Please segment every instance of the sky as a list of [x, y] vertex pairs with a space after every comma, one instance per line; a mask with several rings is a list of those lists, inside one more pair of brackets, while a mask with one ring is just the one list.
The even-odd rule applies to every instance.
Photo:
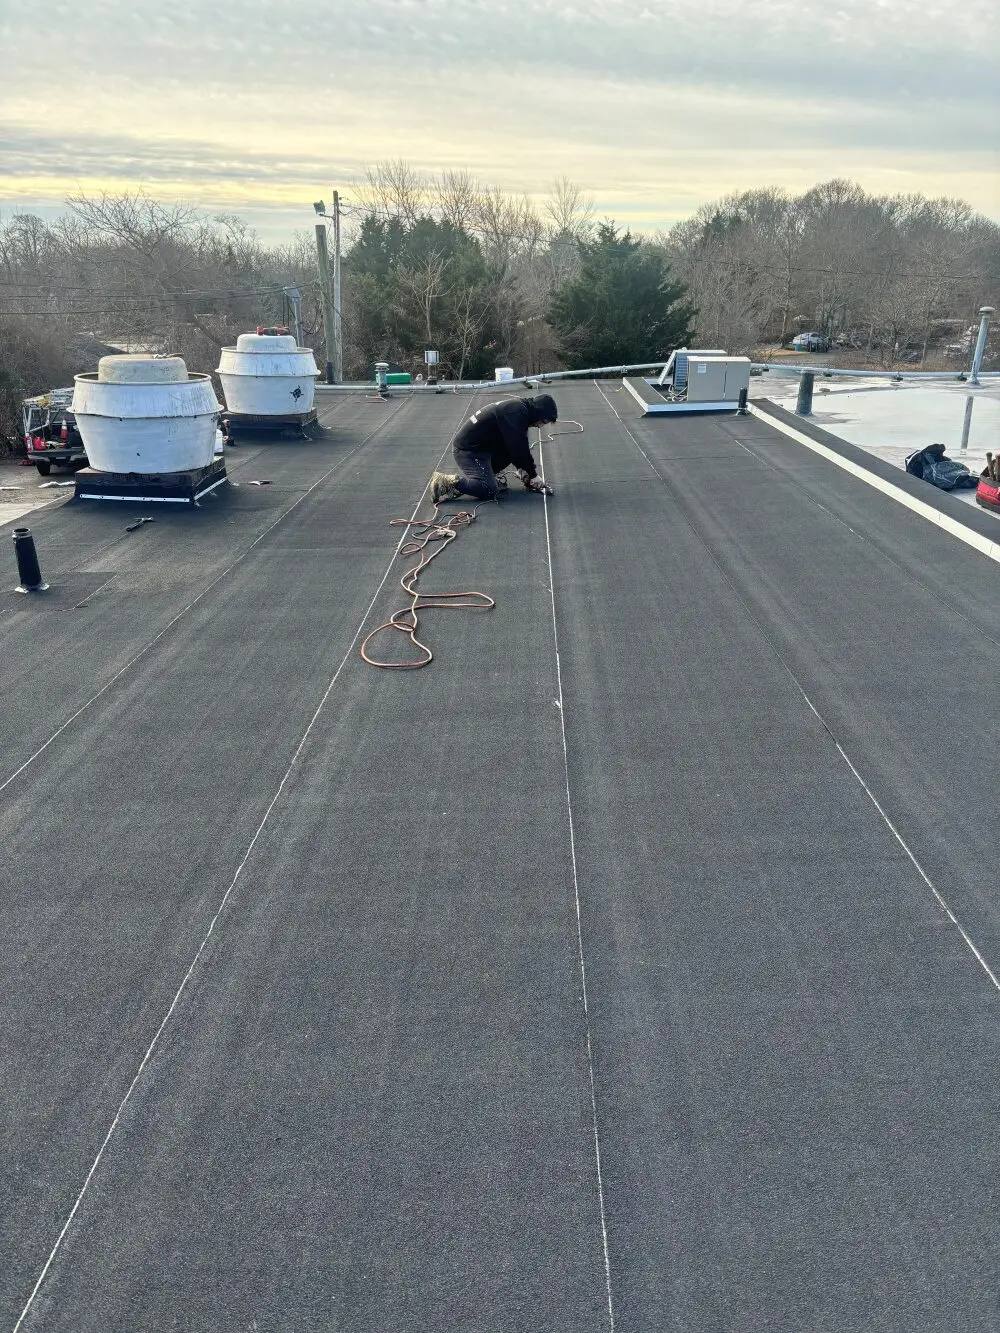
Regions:
[[0, 47], [10, 54], [0, 89], [0, 218], [17, 211], [56, 215], [68, 194], [143, 188], [152, 196], [243, 216], [272, 245], [313, 226], [312, 202], [338, 189], [347, 200], [371, 163], [401, 158], [421, 170], [466, 169], [483, 182], [542, 201], [557, 178], [567, 177], [593, 199], [598, 214], [642, 232], [665, 228], [731, 191], [774, 185], [796, 194], [834, 176], [852, 179], [871, 192], [955, 196], [1000, 221], [1000, 47], [993, 0], [620, 0], [309, 0], [0, 0]]

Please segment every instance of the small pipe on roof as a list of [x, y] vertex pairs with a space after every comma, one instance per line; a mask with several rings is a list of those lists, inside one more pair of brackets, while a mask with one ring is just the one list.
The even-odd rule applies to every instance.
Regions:
[[800, 375], [796, 406], [796, 414], [805, 417], [812, 415], [812, 407], [814, 383], [814, 373], [806, 372]]
[[43, 579], [32, 533], [29, 528], [14, 528], [13, 539], [19, 579], [19, 584], [15, 590], [19, 593], [27, 593], [47, 590], [49, 586]]
[[969, 384], [976, 385], [980, 384], [979, 374], [986, 347], [990, 320], [990, 316], [994, 313], [994, 307], [990, 306], [980, 307], [981, 320], [969, 378]]

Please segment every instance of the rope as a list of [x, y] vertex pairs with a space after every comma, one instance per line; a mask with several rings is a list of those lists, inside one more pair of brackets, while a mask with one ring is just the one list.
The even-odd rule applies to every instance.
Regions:
[[573, 431], [565, 430], [556, 430], [543, 435], [540, 427], [536, 427], [539, 432], [539, 444], [549, 441], [562, 435], [568, 435], [586, 432], [582, 423], [576, 421], [571, 419], [566, 419], [562, 424], [569, 426], [575, 426], [579, 429]]
[[[372, 666], [389, 669], [417, 669], [428, 665], [434, 658], [429, 647], [416, 637], [419, 625], [418, 612], [427, 609], [493, 609], [495, 601], [483, 593], [475, 591], [444, 593], [422, 598], [417, 587], [420, 575], [446, 548], [458, 535], [460, 530], [471, 525], [478, 513], [479, 505], [470, 511], [461, 509], [442, 522], [439, 514], [440, 506], [436, 505], [431, 519], [392, 519], [389, 525], [409, 527], [419, 534], [399, 548], [403, 557], [419, 555], [418, 563], [406, 571], [399, 582], [410, 600], [409, 605], [394, 612], [391, 618], [371, 631], [361, 644], [360, 654], [364, 661]], [[419, 659], [395, 662], [378, 660], [368, 654], [368, 644], [379, 634], [387, 630], [395, 630], [406, 634], [415, 648], [424, 655]], [[427, 551], [435, 543], [434, 549]]]
[[[435, 505], [433, 517], [426, 519], [390, 519], [390, 526], [402, 526], [414, 530], [418, 535], [401, 546], [399, 554], [404, 557], [419, 556], [419, 561], [402, 575], [400, 584], [410, 601], [367, 635], [360, 646], [360, 655], [367, 664], [384, 669], [420, 669], [434, 660], [432, 650], [417, 637], [419, 622], [418, 612], [429, 609], [458, 609], [487, 610], [495, 608], [495, 601], [485, 593], [473, 590], [421, 597], [417, 584], [422, 573], [458, 535], [459, 531], [470, 526], [475, 520], [481, 506], [455, 512], [446, 521], [440, 518], [440, 505]], [[405, 633], [422, 656], [416, 659], [395, 662], [379, 660], [368, 654], [368, 644], [387, 629]], [[560, 435], [584, 433], [584, 425], [568, 419], [564, 424], [579, 429], [553, 431], [543, 435], [539, 426], [539, 445]]]

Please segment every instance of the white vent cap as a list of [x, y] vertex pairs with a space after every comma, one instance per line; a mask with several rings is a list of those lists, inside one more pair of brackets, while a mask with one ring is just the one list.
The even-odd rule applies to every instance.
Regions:
[[275, 335], [247, 333], [239, 335], [237, 339], [236, 350], [241, 353], [259, 353], [292, 352], [297, 351], [297, 345], [295, 337], [291, 335]]
[[150, 384], [187, 382], [189, 373], [182, 357], [123, 354], [100, 357], [98, 365], [98, 381], [104, 383], [133, 384]]

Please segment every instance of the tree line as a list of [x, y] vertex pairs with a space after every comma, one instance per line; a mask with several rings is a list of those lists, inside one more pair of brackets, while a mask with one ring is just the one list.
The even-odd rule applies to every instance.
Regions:
[[480, 186], [465, 172], [449, 172], [429, 181], [399, 162], [373, 168], [358, 195], [357, 226], [344, 260], [345, 372], [365, 373], [375, 359], [390, 360], [407, 369], [421, 369], [425, 348], [438, 350], [445, 375], [459, 379], [491, 377], [496, 366], [510, 366], [523, 374], [557, 366], [582, 367], [634, 359], [637, 348], [649, 360], [665, 354], [689, 336], [692, 312], [661, 248], [621, 231], [612, 221], [594, 222], [592, 202], [566, 178], [558, 181], [540, 213], [527, 198]]
[[703, 206], [690, 218], [656, 235], [698, 308], [697, 335], [701, 342], [742, 351], [783, 343], [802, 329], [813, 329], [864, 355], [873, 367], [892, 367], [902, 362], [925, 366], [930, 356], [938, 365], [947, 347], [956, 349], [983, 304], [997, 306], [1000, 293], [1000, 226], [960, 200], [909, 195], [870, 195], [849, 180], [832, 180], [795, 197], [775, 189], [749, 190]]
[[[345, 221], [342, 296], [345, 377], [368, 380], [378, 359], [418, 373], [427, 347], [437, 349], [447, 378], [491, 378], [495, 366], [510, 365], [518, 372], [656, 361], [678, 345], [710, 345], [744, 353], [787, 342], [803, 328], [820, 330], [872, 364], [930, 363], [963, 336], [980, 304], [1000, 304], [1000, 227], [960, 201], [867, 194], [851, 182], [831, 181], [794, 198], [773, 188], [743, 192], [703, 206], [694, 216], [651, 236], [634, 236], [610, 220], [596, 221], [592, 201], [571, 181], [560, 179], [540, 206], [454, 170], [429, 177], [400, 161], [375, 164], [353, 191]], [[213, 371], [220, 349], [245, 330], [289, 322], [289, 288], [301, 295], [303, 340], [326, 362], [313, 236], [305, 231], [286, 246], [268, 247], [236, 216], [204, 217], [191, 208], [163, 203], [140, 191], [69, 198], [64, 216], [51, 223], [25, 213], [0, 222], [0, 436], [17, 439], [19, 398], [71, 380], [109, 347], [181, 353], [192, 370]]]

